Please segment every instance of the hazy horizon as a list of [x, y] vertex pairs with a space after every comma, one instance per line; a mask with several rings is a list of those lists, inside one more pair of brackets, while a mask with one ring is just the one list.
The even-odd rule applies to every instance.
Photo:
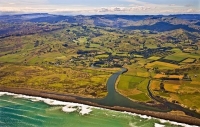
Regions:
[[89, 0], [75, 0], [71, 1], [67, 0], [36, 0], [32, 1], [28, 0], [0, 0], [0, 14], [8, 14], [35, 13], [46, 13], [55, 14], [76, 15], [88, 15], [103, 14], [134, 15], [157, 15], [161, 14], [165, 15], [174, 14], [199, 14], [200, 12], [200, 1], [198, 0], [175, 0], [177, 1], [171, 0], [166, 0], [168, 1], [162, 0], [103, 0], [99, 1]]

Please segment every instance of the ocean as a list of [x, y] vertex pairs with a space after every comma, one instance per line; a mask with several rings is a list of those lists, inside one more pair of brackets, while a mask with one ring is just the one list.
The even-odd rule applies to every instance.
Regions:
[[125, 112], [121, 112], [100, 108], [74, 103], [57, 101], [55, 100], [38, 97], [34, 97], [3, 92], [0, 92], [0, 127], [197, 127], [189, 125], [165, 120], [158, 119], [148, 116]]

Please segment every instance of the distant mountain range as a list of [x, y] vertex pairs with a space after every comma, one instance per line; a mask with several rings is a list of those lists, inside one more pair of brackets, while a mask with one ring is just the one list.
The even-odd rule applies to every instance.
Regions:
[[[94, 15], [88, 16], [80, 15], [74, 16], [54, 15], [46, 13], [32, 13], [34, 14], [30, 14], [8, 15], [1, 15], [0, 18], [0, 37], [5, 36], [5, 33], [7, 33], [7, 36], [11, 35], [15, 32], [14, 36], [17, 32], [16, 31], [23, 27], [24, 29], [24, 26], [30, 29], [34, 27], [34, 31], [38, 31], [42, 30], [50, 31], [52, 30], [62, 28], [58, 24], [62, 22], [70, 23], [70, 24], [74, 23], [84, 25], [89, 25], [101, 27], [108, 27], [132, 30], [148, 30], [157, 32], [161, 32], [179, 29], [182, 29], [191, 32], [200, 32], [200, 14], [190, 14], [168, 15]], [[39, 26], [37, 25], [42, 23], [47, 23], [54, 26], [55, 27], [49, 27], [49, 25], [44, 27]], [[55, 26], [56, 23], [56, 28]], [[17, 30], [16, 28], [17, 25]], [[30, 32], [33, 33], [35, 32]]]

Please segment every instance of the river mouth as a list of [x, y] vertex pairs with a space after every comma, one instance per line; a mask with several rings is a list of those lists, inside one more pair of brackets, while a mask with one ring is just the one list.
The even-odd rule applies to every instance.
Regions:
[[[182, 107], [179, 105], [166, 101], [158, 101], [164, 106], [159, 107], [154, 105], [155, 106], [149, 105], [148, 105], [144, 103], [135, 102], [131, 100], [126, 97], [125, 97], [119, 93], [117, 91], [115, 87], [115, 83], [116, 83], [119, 76], [124, 73], [128, 71], [126, 68], [121, 68], [121, 71], [119, 71], [111, 75], [108, 80], [106, 86], [107, 84], [107, 89], [108, 93], [107, 96], [101, 99], [82, 98], [76, 98], [78, 99], [95, 103], [99, 105], [114, 107], [116, 106], [128, 108], [131, 108], [139, 110], [144, 110], [160, 112], [169, 112], [173, 110], [178, 110], [184, 112], [186, 115], [198, 118], [200, 118], [200, 114], [197, 113], [197, 112], [189, 110], [189, 109]], [[153, 96], [151, 92], [150, 96], [153, 100]]]
[[[168, 121], [163, 119], [159, 119], [152, 117], [133, 113], [125, 112], [118, 112], [113, 110], [109, 110], [102, 108], [101, 109], [96, 107], [75, 103], [59, 101], [46, 98], [37, 97], [11, 93], [5, 92], [0, 92], [0, 115], [4, 117], [0, 120], [1, 126], [16, 126], [16, 124], [23, 127], [28, 125], [39, 126], [69, 126], [71, 123], [75, 127], [79, 127], [80, 125], [83, 127], [89, 127], [93, 126], [98, 127], [105, 126], [113, 126], [117, 127], [126, 126], [130, 125], [136, 127], [148, 125], [148, 127], [153, 127], [156, 125], [171, 125], [190, 126], [189, 124], [177, 123], [173, 121]], [[88, 121], [92, 121], [93, 123], [89, 122]]]
[[[61, 94], [53, 92], [36, 91], [28, 89], [11, 88], [1, 87], [0, 86], [0, 91], [5, 92], [11, 92], [15, 93], [28, 95], [33, 96], [38, 96], [46, 98], [51, 98], [56, 100], [73, 102], [78, 103], [80, 103], [94, 106], [117, 110], [120, 111], [127, 111], [145, 114], [147, 114], [151, 116], [156, 116], [162, 117], [159, 115], [153, 115], [152, 112], [162, 113], [167, 112], [174, 110], [177, 111], [175, 110], [183, 111], [186, 115], [198, 118], [200, 119], [200, 114], [197, 113], [186, 108], [184, 108], [179, 105], [168, 102], [166, 102], [162, 103], [164, 107], [158, 107], [154, 105], [148, 105], [144, 103], [135, 102], [125, 97], [117, 92], [115, 88], [115, 84], [119, 76], [127, 71], [127, 69], [122, 67], [121, 71], [119, 71], [115, 73], [110, 76], [107, 82], [107, 89], [108, 93], [106, 97], [101, 99], [99, 99], [79, 97], [75, 95], [71, 95]], [[177, 118], [173, 118], [172, 120], [176, 120], [177, 122]], [[166, 118], [171, 120], [171, 117]], [[151, 113], [147, 113], [150, 111]]]
[[157, 107], [154, 107], [149, 105], [145, 105], [145, 103], [142, 104], [142, 103], [135, 102], [131, 100], [117, 92], [116, 87], [115, 89], [115, 84], [119, 76], [127, 71], [127, 69], [126, 68], [122, 68], [121, 71], [119, 71], [111, 75], [108, 80], [106, 86], [107, 84], [107, 89], [108, 93], [107, 96], [101, 99], [82, 98], [77, 98], [86, 101], [88, 101], [99, 104], [100, 105], [113, 107], [116, 106], [130, 108], [141, 110], [157, 111], [160, 112], [166, 112], [171, 111], [165, 107], [164, 107], [161, 109]]
[[[30, 96], [39, 97], [61, 101], [65, 102], [69, 102], [83, 104], [91, 106], [99, 107], [100, 108], [104, 108], [117, 111], [123, 112], [127, 112], [139, 114], [153, 117], [167, 120], [174, 121], [181, 123], [186, 123], [192, 125], [200, 125], [200, 119], [197, 119], [198, 117], [179, 116], [171, 114], [166, 113], [164, 113], [168, 111], [158, 111], [156, 107], [150, 108], [149, 109], [147, 105], [134, 102], [126, 98], [127, 102], [123, 102], [124, 97], [122, 98], [115, 98], [115, 97], [119, 97], [117, 96], [108, 96], [102, 99], [95, 99], [79, 97], [74, 95], [61, 94], [57, 93], [53, 93], [41, 91], [32, 90], [26, 89], [12, 88], [0, 87], [0, 91], [3, 92], [8, 92], [17, 94], [21, 94]], [[115, 100], [109, 100], [113, 98], [110, 97], [114, 97], [114, 99]], [[118, 102], [119, 100], [119, 104]]]
[[106, 97], [102, 99], [94, 100], [94, 102], [99, 104], [101, 105], [112, 106], [116, 106], [132, 108], [140, 110], [145, 110], [158, 111], [163, 112], [163, 110], [160, 110], [160, 109], [145, 105], [132, 101], [126, 97], [125, 97], [119, 93], [117, 91], [115, 87], [115, 84], [119, 76], [123, 73], [127, 71], [127, 69], [126, 68], [122, 68], [122, 70], [118, 72], [117, 72], [110, 76], [107, 82], [107, 89], [108, 93]]

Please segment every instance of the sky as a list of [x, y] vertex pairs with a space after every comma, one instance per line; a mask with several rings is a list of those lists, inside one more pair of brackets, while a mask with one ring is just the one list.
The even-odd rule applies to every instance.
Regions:
[[0, 0], [0, 14], [3, 13], [42, 13], [63, 14], [67, 14], [65, 15], [73, 14], [71, 15], [82, 14], [90, 15], [95, 14], [131, 14], [135, 15], [146, 14], [186, 14], [190, 13], [195, 14], [200, 14], [200, 0]]

